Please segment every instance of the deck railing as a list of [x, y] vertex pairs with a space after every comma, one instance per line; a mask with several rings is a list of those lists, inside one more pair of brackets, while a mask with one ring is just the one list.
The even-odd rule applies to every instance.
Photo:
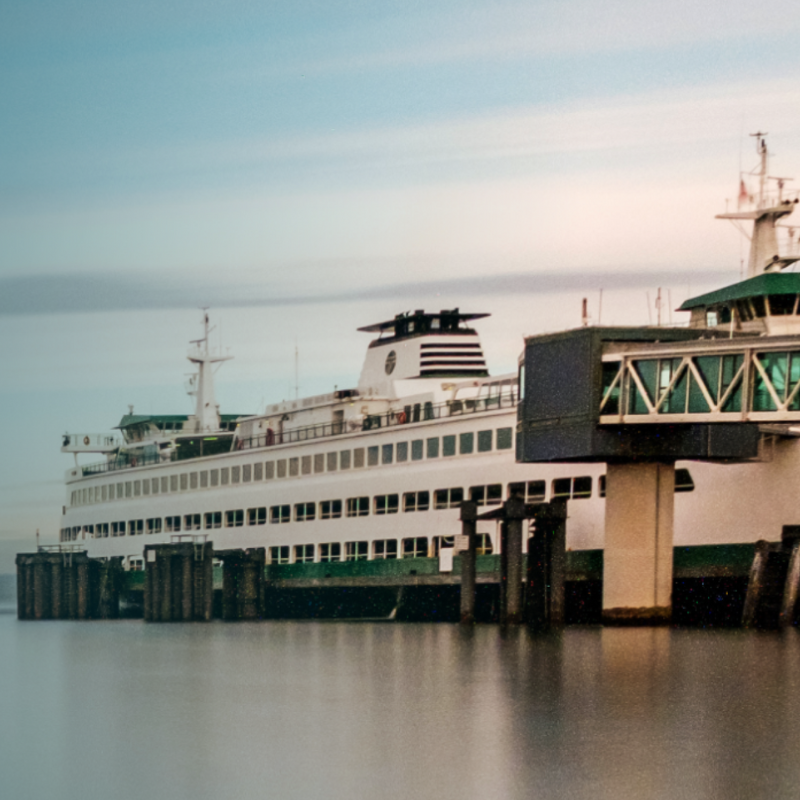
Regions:
[[[380, 414], [365, 415], [363, 419], [327, 422], [284, 431], [268, 429], [263, 433], [252, 437], [233, 437], [232, 450], [250, 450], [333, 437], [351, 433], [375, 430], [440, 419], [479, 414], [517, 406], [517, 391], [515, 386], [503, 387], [502, 393], [490, 396], [448, 401], [436, 404], [429, 402], [406, 405], [403, 409], [397, 409]], [[192, 460], [179, 458], [174, 450], [169, 461], [164, 460], [158, 453], [133, 457], [125, 454], [119, 454], [115, 459], [81, 467], [83, 477], [158, 463], [172, 463], [181, 460]]]

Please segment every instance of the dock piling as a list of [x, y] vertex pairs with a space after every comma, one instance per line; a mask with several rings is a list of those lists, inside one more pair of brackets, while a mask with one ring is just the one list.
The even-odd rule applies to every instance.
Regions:
[[466, 537], [467, 548], [459, 552], [461, 563], [460, 608], [460, 622], [467, 624], [474, 623], [475, 615], [476, 587], [476, 537], [477, 503], [470, 501], [464, 501], [461, 505], [462, 536]]

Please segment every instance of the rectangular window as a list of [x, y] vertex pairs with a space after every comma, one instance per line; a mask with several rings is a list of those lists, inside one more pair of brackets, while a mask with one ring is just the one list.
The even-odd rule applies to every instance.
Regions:
[[394, 449], [394, 444], [383, 444], [381, 450], [381, 464], [389, 464], [393, 463]]
[[241, 470], [240, 466], [233, 466], [231, 469], [231, 484], [237, 484], [241, 482]]
[[354, 498], [348, 498], [346, 502], [346, 513], [347, 517], [354, 517], [367, 516], [369, 513], [369, 497], [356, 497]]
[[222, 514], [221, 510], [216, 512], [206, 512], [204, 516], [204, 529], [216, 529], [222, 527]]
[[399, 498], [398, 494], [374, 496], [374, 513], [378, 515], [393, 514], [397, 513], [399, 509]]
[[208, 472], [209, 471], [205, 470], [200, 472], [200, 488], [207, 488], [209, 484], [208, 476]]
[[476, 555], [491, 555], [493, 552], [493, 548], [490, 534], [477, 534], [476, 539]]
[[168, 516], [165, 519], [166, 532], [179, 532], [181, 529], [181, 516]]
[[[606, 497], [606, 475], [601, 475], [599, 478], [599, 484], [598, 489], [599, 493], [599, 497], [603, 498]], [[676, 476], [676, 486], [675, 491], [678, 491], [677, 484], [677, 474]]]
[[294, 559], [295, 563], [309, 563], [314, 562], [314, 544], [305, 544], [303, 545], [295, 545], [294, 550]]
[[396, 457], [398, 463], [406, 462], [408, 459], [408, 442], [398, 442], [396, 448]]
[[[270, 480], [274, 479], [275, 475], [275, 462], [271, 461], [264, 463], [265, 471], [264, 475], [266, 480]], [[284, 474], [285, 472], [285, 462], [284, 464]]]
[[256, 508], [251, 508], [247, 510], [247, 525], [262, 525], [266, 524], [266, 519], [267, 511], [266, 507], [260, 507]]
[[132, 495], [132, 482], [126, 482], [125, 485], [125, 497], [129, 499]]
[[373, 542], [373, 558], [378, 560], [385, 559], [397, 559], [398, 555], [398, 551], [397, 540], [392, 539], [388, 540], [377, 540]]
[[411, 457], [413, 461], [422, 460], [423, 456], [423, 449], [424, 443], [421, 439], [419, 440], [413, 440], [411, 443]]
[[474, 435], [471, 431], [467, 433], [461, 433], [459, 436], [459, 451], [461, 455], [469, 454], [473, 453], [474, 447]]
[[190, 488], [194, 490], [198, 488], [198, 472], [192, 472], [189, 477], [190, 479]]
[[291, 520], [291, 506], [287, 504], [282, 505], [272, 506], [270, 509], [270, 523], [274, 524], [289, 523]]
[[314, 455], [314, 473], [323, 473], [325, 470], [325, 454], [319, 453]]
[[345, 543], [345, 561], [353, 561], [368, 560], [368, 549], [369, 543], [366, 541], [354, 541]]
[[97, 527], [97, 531], [96, 538], [108, 538], [109, 532], [109, 523], [100, 523]]
[[105, 485], [102, 486], [102, 491], [101, 498], [103, 502], [107, 501], [107, 491], [108, 487]]
[[478, 452], [488, 452], [492, 450], [492, 430], [478, 431]]
[[516, 496], [528, 503], [544, 502], [546, 494], [546, 482], [542, 480], [535, 481], [508, 483], [508, 498]]
[[435, 490], [435, 509], [457, 508], [463, 500], [463, 489], [459, 487]]
[[365, 452], [364, 448], [356, 448], [353, 452], [353, 464], [354, 468], [360, 468], [364, 467], [365, 459]]
[[560, 478], [553, 480], [551, 497], [552, 499], [561, 498], [569, 498], [571, 495], [571, 488], [572, 482], [571, 478]]
[[161, 518], [151, 518], [146, 520], [146, 526], [147, 534], [160, 534], [162, 529], [162, 522]]
[[242, 482], [251, 482], [252, 478], [252, 465], [247, 464], [242, 466]]
[[228, 467], [220, 468], [220, 484], [224, 486], [229, 485], [230, 481], [230, 471]]
[[241, 527], [244, 523], [244, 511], [242, 508], [237, 510], [229, 510], [225, 512], [225, 527]]
[[180, 491], [186, 491], [188, 488], [188, 474], [184, 473], [179, 475], [180, 481]]
[[478, 506], [498, 504], [502, 502], [502, 484], [493, 484], [485, 486], [474, 486], [469, 488], [469, 496], [471, 501], [476, 503]]
[[293, 457], [289, 459], [289, 477], [297, 477], [299, 474], [299, 457]]
[[307, 502], [305, 503], [301, 503], [295, 504], [295, 520], [299, 522], [314, 520], [316, 515], [316, 504], [313, 502]]
[[368, 466], [377, 466], [379, 462], [379, 446], [370, 446], [367, 450], [367, 462]]
[[312, 459], [310, 455], [306, 455], [301, 457], [301, 474], [306, 475], [311, 474], [312, 470]]
[[210, 472], [210, 486], [215, 487], [219, 485], [219, 469], [211, 469]]
[[351, 468], [351, 451], [347, 450], [339, 452], [339, 464], [341, 470], [346, 470]]
[[[142, 482], [142, 493], [147, 496], [150, 492], [151, 483], [149, 479], [144, 479]], [[98, 495], [99, 487], [95, 491], [95, 499], [97, 500], [99, 499]]]
[[277, 462], [277, 475], [278, 479], [287, 477], [287, 459], [279, 459]]
[[125, 525], [124, 521], [111, 522], [112, 532], [112, 537], [125, 536]]
[[140, 535], [144, 533], [144, 521], [140, 519], [141, 520], [130, 520], [128, 524], [128, 536]]
[[592, 480], [591, 476], [583, 476], [573, 478], [572, 493], [572, 497], [578, 499], [591, 497], [592, 491]]
[[429, 510], [430, 504], [430, 493], [427, 491], [420, 491], [418, 492], [408, 492], [403, 495], [404, 500], [403, 504], [404, 512], [425, 511]]
[[274, 546], [269, 548], [270, 564], [288, 564], [290, 560], [290, 546]]
[[259, 481], [263, 480], [264, 474], [264, 465], [261, 461], [253, 465], [253, 481]]
[[438, 436], [433, 438], [427, 438], [427, 458], [431, 459], [434, 458], [438, 458], [439, 454], [439, 440]]
[[321, 519], [328, 519], [341, 518], [342, 514], [342, 500], [327, 500], [320, 503], [320, 513]]
[[511, 449], [513, 445], [512, 428], [510, 427], [497, 429], [497, 440], [496, 449], [500, 450], [505, 449]]
[[402, 540], [402, 558], [425, 558], [428, 554], [428, 541], [427, 537], [413, 537], [411, 538], [406, 538]]
[[337, 471], [338, 463], [338, 452], [328, 452], [326, 459], [326, 463], [327, 471], [330, 472]]
[[695, 485], [689, 470], [685, 468], [675, 469], [675, 492], [687, 492], [694, 491]]
[[442, 452], [444, 457], [456, 455], [456, 435], [449, 435], [442, 437]]
[[171, 475], [169, 478], [170, 485], [169, 486], [169, 492], [178, 492], [178, 475]]
[[320, 562], [332, 562], [341, 560], [341, 544], [337, 542], [338, 543], [328, 543], [320, 544]]
[[184, 515], [184, 529], [188, 531], [201, 529], [201, 513], [195, 513], [193, 514], [188, 514]]

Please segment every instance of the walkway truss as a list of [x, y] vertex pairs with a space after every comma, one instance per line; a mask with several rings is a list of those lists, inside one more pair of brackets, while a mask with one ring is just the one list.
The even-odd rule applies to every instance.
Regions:
[[742, 339], [707, 340], [684, 343], [657, 343], [638, 345], [610, 343], [602, 359], [602, 395], [599, 424], [615, 424], [723, 422], [800, 422], [800, 338], [793, 336], [766, 340]]

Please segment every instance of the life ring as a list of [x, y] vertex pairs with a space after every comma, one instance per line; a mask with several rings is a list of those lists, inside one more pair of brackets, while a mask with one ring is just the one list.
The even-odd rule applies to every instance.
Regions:
[[266, 434], [266, 446], [273, 446], [275, 441], [275, 436], [273, 428], [268, 428]]
[[85, 446], [89, 446], [90, 444], [90, 437], [88, 436], [84, 436], [83, 443]]
[[404, 411], [400, 411], [397, 415], [397, 418], [398, 424], [405, 424], [407, 421], [406, 413]]

